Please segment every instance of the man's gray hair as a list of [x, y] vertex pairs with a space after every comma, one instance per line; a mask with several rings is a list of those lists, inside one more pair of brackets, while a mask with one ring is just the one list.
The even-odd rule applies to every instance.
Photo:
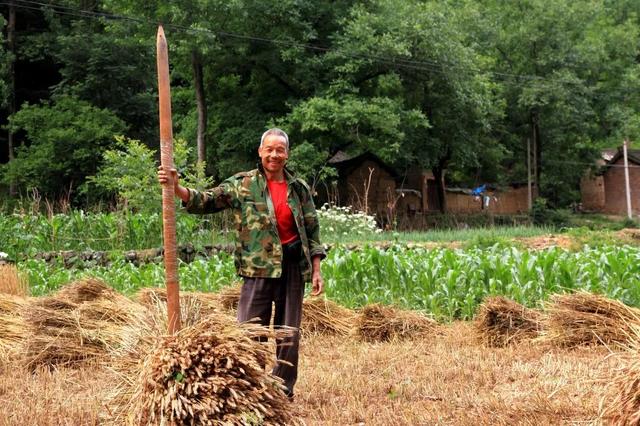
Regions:
[[263, 133], [260, 143], [261, 148], [267, 136], [271, 135], [275, 135], [283, 137], [285, 140], [286, 150], [289, 151], [289, 139], [287, 133], [282, 130], [278, 128], [271, 128]]

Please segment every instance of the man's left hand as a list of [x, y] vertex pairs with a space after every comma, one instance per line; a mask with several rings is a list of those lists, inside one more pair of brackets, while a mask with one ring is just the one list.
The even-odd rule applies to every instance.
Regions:
[[317, 296], [323, 293], [324, 287], [324, 285], [322, 277], [319, 270], [314, 270], [312, 274], [312, 289], [311, 296]]

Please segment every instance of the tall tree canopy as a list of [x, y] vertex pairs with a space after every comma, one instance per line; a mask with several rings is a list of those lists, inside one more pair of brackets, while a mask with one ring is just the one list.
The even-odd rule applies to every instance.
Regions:
[[[163, 22], [169, 40], [175, 134], [193, 143], [194, 160], [206, 160], [209, 172], [218, 179], [255, 164], [258, 136], [268, 126], [278, 124], [291, 132], [293, 162], [311, 181], [323, 176], [323, 164], [340, 149], [355, 154], [369, 150], [401, 170], [413, 167], [428, 169], [451, 184], [508, 183], [526, 180], [526, 149], [528, 139], [536, 148], [538, 191], [558, 207], [577, 200], [578, 179], [603, 147], [618, 146], [623, 138], [637, 139], [640, 135], [640, 6], [637, 1], [505, 0], [381, 0], [340, 2], [300, 0], [192, 0], [177, 2], [126, 0], [62, 0], [48, 4], [17, 0], [16, 60], [21, 69], [46, 76], [43, 82], [18, 80], [18, 109], [10, 127], [23, 147], [15, 150], [16, 164], [0, 169], [4, 182], [17, 181], [22, 187], [42, 184], [45, 194], [55, 195], [57, 189], [34, 178], [41, 172], [33, 158], [54, 140], [49, 133], [36, 130], [25, 117], [84, 111], [90, 116], [97, 134], [74, 139], [73, 151], [86, 152], [90, 142], [109, 149], [115, 142], [101, 131], [125, 132], [151, 146], [157, 145], [154, 42], [157, 22]], [[8, 100], [11, 90], [3, 65], [11, 55], [0, 49], [0, 96]], [[64, 176], [60, 184], [79, 181], [89, 170], [79, 166], [77, 171], [56, 170]], [[3, 16], [8, 17], [8, 6], [2, 6]], [[31, 178], [20, 180], [18, 171]]]

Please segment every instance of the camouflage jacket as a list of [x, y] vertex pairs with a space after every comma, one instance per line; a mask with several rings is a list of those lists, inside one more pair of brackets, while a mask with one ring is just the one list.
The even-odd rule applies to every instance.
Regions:
[[[259, 168], [250, 171], [238, 173], [222, 182], [219, 186], [202, 192], [190, 189], [190, 197], [185, 206], [189, 213], [204, 214], [217, 212], [226, 209], [232, 209], [236, 232], [235, 265], [239, 275], [250, 277], [276, 278], [281, 276], [283, 251], [277, 230], [275, 212], [268, 190], [266, 177]], [[311, 277], [311, 259], [315, 256], [325, 257], [326, 253], [320, 242], [318, 218], [309, 188], [306, 183], [285, 169], [285, 173], [288, 184], [288, 202], [293, 214], [304, 254], [300, 261], [301, 272], [305, 281], [309, 281]]]

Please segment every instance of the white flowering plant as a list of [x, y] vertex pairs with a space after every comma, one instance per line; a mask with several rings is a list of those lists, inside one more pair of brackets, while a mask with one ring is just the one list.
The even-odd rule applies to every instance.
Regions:
[[347, 236], [363, 236], [378, 233], [382, 231], [377, 224], [374, 216], [358, 211], [353, 210], [351, 207], [343, 207], [325, 204], [317, 211], [320, 223], [321, 232], [324, 237], [335, 238], [341, 238]]

